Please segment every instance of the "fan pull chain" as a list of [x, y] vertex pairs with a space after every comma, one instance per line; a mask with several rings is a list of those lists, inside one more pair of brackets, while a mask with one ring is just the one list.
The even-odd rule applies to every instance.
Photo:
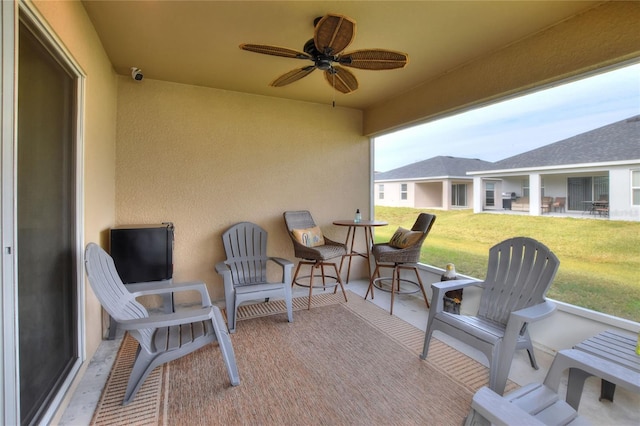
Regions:
[[336, 88], [335, 90], [335, 72], [332, 73], [333, 85], [333, 96], [332, 107], [335, 108]]

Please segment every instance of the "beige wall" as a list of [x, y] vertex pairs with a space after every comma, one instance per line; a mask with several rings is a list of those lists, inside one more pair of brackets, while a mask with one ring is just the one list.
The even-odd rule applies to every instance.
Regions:
[[174, 276], [175, 281], [200, 280], [207, 282], [212, 299], [223, 299], [222, 282], [214, 270], [214, 263], [225, 259], [221, 238], [222, 232], [236, 222], [251, 220], [269, 232], [269, 254], [295, 260], [290, 240], [285, 230], [282, 213], [287, 210], [310, 209], [315, 220], [330, 238], [344, 239], [345, 231], [332, 225], [333, 220], [353, 217], [356, 208], [360, 208], [364, 217], [369, 217], [370, 143], [362, 134], [360, 111], [151, 80], [135, 81], [129, 77], [120, 77], [118, 88], [117, 144], [116, 178], [117, 224], [150, 224], [170, 221], [175, 224]]
[[446, 73], [390, 100], [367, 109], [364, 116], [364, 134], [372, 135], [444, 115], [538, 87], [624, 61], [640, 57], [640, 32], [637, 27], [640, 20], [640, 1], [612, 1], [590, 10], [572, 19], [563, 22], [537, 34]]

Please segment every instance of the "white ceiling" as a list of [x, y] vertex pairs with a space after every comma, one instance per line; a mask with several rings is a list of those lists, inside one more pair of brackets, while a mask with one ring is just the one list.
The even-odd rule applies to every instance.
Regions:
[[[129, 75], [132, 66], [141, 68], [146, 78], [312, 102], [330, 104], [335, 97], [336, 105], [363, 109], [414, 88], [425, 82], [477, 58], [558, 23], [597, 5], [601, 1], [104, 1], [83, 2], [117, 74]], [[356, 38], [345, 51], [367, 48], [380, 48], [405, 52], [409, 54], [409, 64], [403, 69], [379, 71], [351, 69], [361, 84], [356, 92], [346, 95], [334, 91], [325, 80], [323, 73], [317, 70], [303, 79], [282, 88], [269, 87], [272, 80], [290, 70], [311, 64], [300, 60], [271, 56], [244, 51], [237, 47], [242, 43], [266, 44], [302, 50], [304, 43], [313, 36], [313, 19], [330, 12], [348, 16], [357, 22]]]

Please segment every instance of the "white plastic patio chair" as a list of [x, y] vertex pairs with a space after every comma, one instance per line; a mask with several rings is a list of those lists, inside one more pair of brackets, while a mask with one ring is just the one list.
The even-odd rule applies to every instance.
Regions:
[[[429, 313], [423, 351], [421, 355], [422, 360], [427, 358], [430, 341], [434, 331], [439, 331], [458, 339], [483, 352], [489, 362], [489, 388], [502, 395], [505, 388], [515, 349], [526, 349], [533, 368], [538, 369], [527, 327], [529, 323], [543, 319], [552, 314], [556, 305], [545, 299], [545, 294], [552, 283], [559, 266], [559, 260], [545, 245], [533, 239], [525, 237], [516, 237], [500, 243], [490, 248], [486, 278], [482, 282], [471, 280], [456, 280], [432, 283], [432, 304]], [[453, 314], [443, 310], [443, 296], [448, 291], [473, 285], [481, 287], [482, 291], [478, 313], [474, 316]]]
[[[291, 273], [293, 266], [293, 262], [283, 258], [267, 256], [267, 232], [258, 225], [247, 222], [241, 222], [229, 228], [222, 236], [224, 246], [227, 259], [216, 264], [216, 270], [223, 278], [225, 295], [227, 320], [230, 333], [235, 333], [238, 307], [244, 302], [262, 299], [266, 301], [271, 297], [283, 296], [285, 303], [289, 322], [293, 322], [293, 316], [291, 282]], [[267, 266], [270, 261], [279, 266], [282, 272], [280, 281], [269, 281], [267, 277]]]
[[[211, 343], [218, 342], [232, 386], [237, 386], [240, 381], [232, 344], [219, 308], [212, 305], [205, 284], [200, 282], [196, 283], [175, 284], [133, 293], [129, 291], [121, 281], [111, 257], [95, 243], [88, 243], [85, 252], [85, 266], [91, 287], [105, 310], [118, 322], [118, 326], [125, 330], [138, 341], [139, 345], [123, 401], [123, 405], [130, 403], [151, 371], [158, 366], [186, 355]], [[202, 308], [192, 309], [150, 316], [147, 309], [135, 299], [141, 295], [174, 293], [179, 291], [196, 291], [200, 293], [202, 301]]]

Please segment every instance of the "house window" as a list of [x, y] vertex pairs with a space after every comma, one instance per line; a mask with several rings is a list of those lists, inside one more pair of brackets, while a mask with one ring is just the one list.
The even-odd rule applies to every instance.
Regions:
[[401, 200], [406, 200], [408, 199], [407, 192], [407, 184], [401, 184], [401, 189], [400, 196]]
[[384, 184], [379, 184], [378, 187], [378, 198], [381, 200], [385, 199], [384, 198]]
[[466, 196], [467, 192], [467, 184], [452, 184], [452, 193], [451, 202], [452, 206], [463, 207], [467, 207], [467, 200]]
[[495, 183], [493, 183], [487, 182], [485, 186], [485, 207], [491, 207], [495, 206]]
[[632, 204], [635, 206], [640, 206], [640, 170], [634, 170], [630, 173], [632, 173], [632, 180], [631, 184], [632, 192]]
[[522, 197], [529, 197], [530, 195], [529, 181], [528, 179], [524, 179], [522, 182], [521, 188], [522, 190]]

